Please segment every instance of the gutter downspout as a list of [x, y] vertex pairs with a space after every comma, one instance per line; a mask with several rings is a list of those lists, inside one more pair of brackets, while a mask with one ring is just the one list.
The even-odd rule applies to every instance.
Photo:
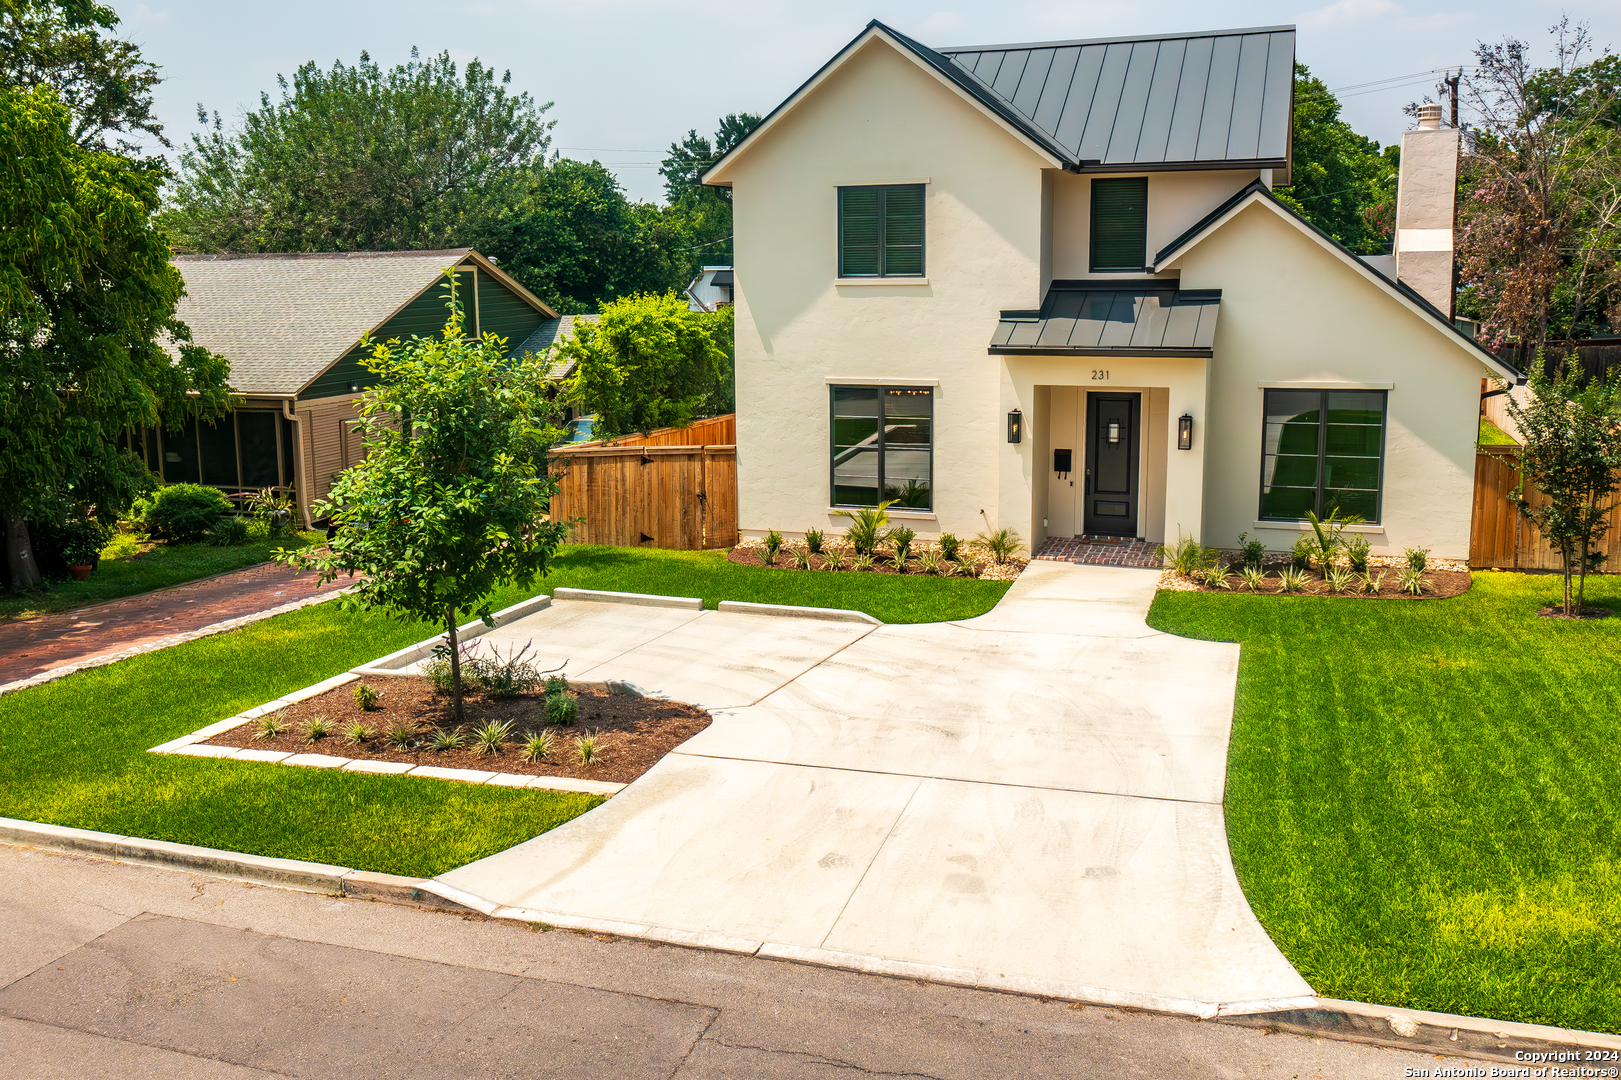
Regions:
[[302, 418], [298, 417], [290, 408], [295, 399], [282, 398], [283, 416], [295, 425], [295, 463], [298, 471], [300, 511], [304, 522], [305, 531], [310, 531], [313, 525], [310, 512], [309, 500], [313, 492], [312, 487], [307, 484], [306, 465], [302, 436]]

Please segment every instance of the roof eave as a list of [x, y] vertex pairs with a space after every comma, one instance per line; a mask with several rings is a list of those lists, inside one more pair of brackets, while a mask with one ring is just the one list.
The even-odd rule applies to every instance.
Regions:
[[1045, 355], [1068, 356], [1172, 358], [1213, 358], [1213, 349], [1209, 347], [1172, 348], [1120, 347], [1042, 346], [991, 345], [987, 351], [989, 355]]
[[1434, 324], [1504, 377], [1522, 383], [1524, 376], [1464, 334], [1442, 313], [1404, 283], [1387, 277], [1318, 227], [1301, 217], [1285, 204], [1262, 181], [1257, 180], [1244, 188], [1160, 251], [1155, 257], [1150, 268], [1156, 274], [1161, 273], [1200, 242], [1254, 202], [1263, 201], [1286, 220], [1330, 250], [1338, 257], [1412, 311]]

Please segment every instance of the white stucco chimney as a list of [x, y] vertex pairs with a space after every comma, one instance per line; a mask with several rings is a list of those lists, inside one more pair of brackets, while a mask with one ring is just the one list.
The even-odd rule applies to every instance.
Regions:
[[1422, 104], [1417, 109], [1418, 127], [1402, 134], [1394, 249], [1397, 277], [1451, 318], [1454, 300], [1453, 287], [1454, 212], [1459, 146], [1459, 131], [1442, 126], [1440, 104]]

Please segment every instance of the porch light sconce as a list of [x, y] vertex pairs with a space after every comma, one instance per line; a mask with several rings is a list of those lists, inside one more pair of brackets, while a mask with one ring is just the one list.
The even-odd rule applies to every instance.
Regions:
[[1007, 441], [1011, 444], [1017, 444], [1022, 442], [1022, 411], [1017, 408], [1008, 413]]
[[1193, 430], [1193, 417], [1185, 412], [1178, 420], [1178, 450], [1190, 450], [1192, 446]]

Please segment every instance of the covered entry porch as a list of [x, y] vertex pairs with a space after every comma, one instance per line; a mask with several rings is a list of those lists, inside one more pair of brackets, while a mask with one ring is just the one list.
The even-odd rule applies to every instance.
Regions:
[[1210, 369], [1221, 294], [1212, 290], [1178, 290], [1174, 281], [1106, 282], [1054, 282], [1040, 310], [1005, 312], [989, 351], [1005, 364], [1004, 394], [1009, 412], [1029, 419], [1012, 456], [1020, 468], [1003, 475], [1002, 518], [1016, 528], [1026, 522], [1033, 552], [1049, 539], [1093, 537], [1152, 545], [1200, 536], [1203, 523], [1204, 454]]

